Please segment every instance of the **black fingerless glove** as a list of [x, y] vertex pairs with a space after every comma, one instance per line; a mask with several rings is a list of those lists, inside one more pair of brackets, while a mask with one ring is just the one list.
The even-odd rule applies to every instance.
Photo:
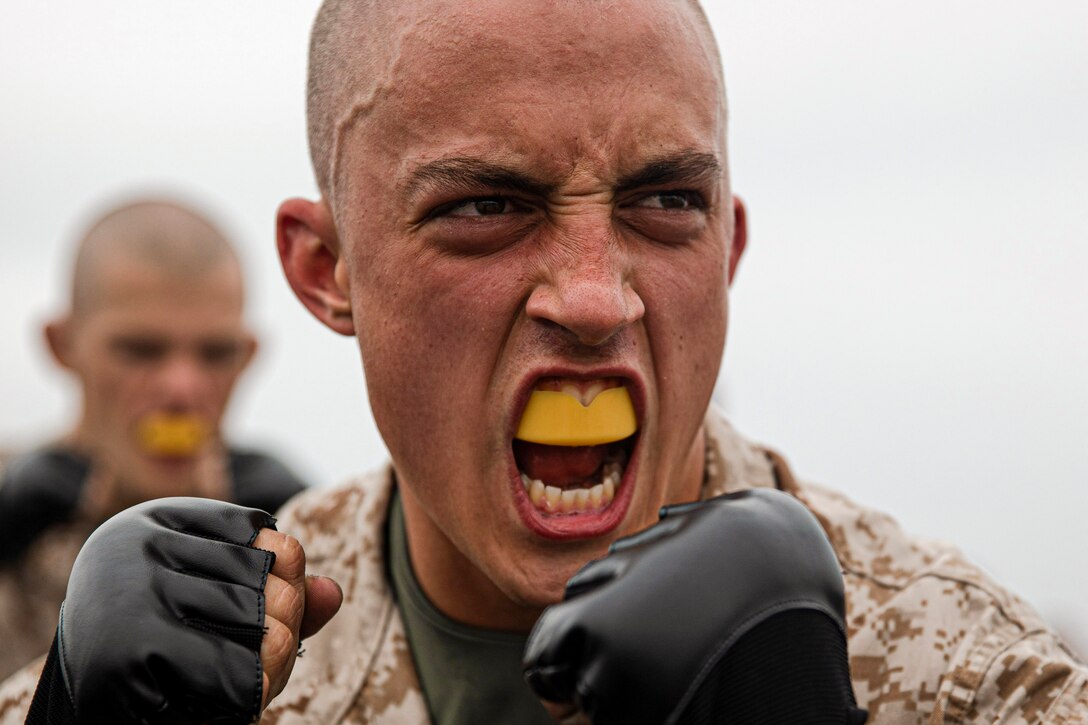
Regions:
[[193, 498], [165, 498], [135, 506], [109, 519], [87, 540], [74, 565], [54, 647], [30, 709], [44, 719], [29, 722], [66, 722], [61, 715], [67, 712], [75, 723], [180, 723], [184, 722], [249, 723], [259, 715], [263, 684], [259, 652], [264, 629], [264, 587], [275, 555], [249, 547], [262, 527], [274, 528], [274, 519], [265, 512], [216, 501]]
[[773, 490], [754, 490], [663, 509], [658, 525], [614, 543], [607, 557], [589, 563], [568, 582], [565, 601], [544, 611], [525, 646], [525, 678], [542, 699], [577, 703], [596, 725], [750, 723], [863, 723], [866, 711], [857, 709], [849, 678], [845, 636], [843, 580], [834, 552], [814, 516], [792, 496]]
[[8, 463], [0, 480], [0, 565], [18, 560], [33, 541], [48, 527], [70, 520], [77, 508], [89, 470], [89, 461], [73, 452], [59, 448], [50, 448], [18, 457]]

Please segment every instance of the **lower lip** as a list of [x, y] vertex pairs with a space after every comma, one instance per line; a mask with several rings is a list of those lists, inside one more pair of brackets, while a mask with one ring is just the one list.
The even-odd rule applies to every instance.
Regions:
[[567, 541], [600, 537], [615, 530], [624, 519], [631, 502], [639, 463], [640, 434], [630, 455], [614, 499], [609, 506], [601, 511], [571, 514], [547, 515], [533, 505], [523, 484], [512, 451], [510, 455], [510, 484], [513, 490], [516, 510], [526, 527], [542, 538], [558, 541]]

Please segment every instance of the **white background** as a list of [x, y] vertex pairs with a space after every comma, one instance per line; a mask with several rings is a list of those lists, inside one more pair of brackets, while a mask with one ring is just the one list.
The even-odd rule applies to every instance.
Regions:
[[[748, 202], [752, 237], [734, 292], [732, 326], [719, 398], [743, 432], [783, 450], [801, 476], [840, 488], [864, 503], [892, 512], [910, 531], [952, 540], [1034, 604], [1088, 655], [1088, 333], [1088, 4], [1081, 2], [826, 0], [723, 0], [708, 7], [723, 49], [732, 105], [731, 147], [735, 188]], [[310, 319], [283, 282], [273, 250], [273, 213], [281, 198], [316, 193], [305, 148], [303, 93], [307, 35], [316, 0], [95, 0], [5, 0], [0, 56], [0, 447], [24, 447], [61, 431], [74, 414], [74, 387], [47, 359], [38, 330], [60, 308], [73, 238], [101, 205], [133, 192], [177, 192], [209, 208], [238, 240], [250, 278], [251, 317], [265, 344], [240, 392], [229, 425], [237, 440], [272, 446], [317, 484], [331, 483], [371, 466], [385, 454], [371, 420], [353, 341], [335, 336]]]

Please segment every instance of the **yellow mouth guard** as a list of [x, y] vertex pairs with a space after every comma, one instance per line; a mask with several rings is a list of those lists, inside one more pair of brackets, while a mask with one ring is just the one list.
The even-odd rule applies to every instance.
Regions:
[[531, 395], [520, 422], [515, 438], [528, 442], [557, 446], [589, 446], [614, 442], [628, 437], [636, 431], [638, 427], [634, 409], [626, 387], [615, 387], [600, 392], [588, 406], [584, 406], [579, 400], [563, 392], [555, 391], [535, 390]]
[[137, 436], [140, 444], [147, 453], [161, 456], [182, 457], [194, 455], [203, 444], [209, 435], [208, 426], [198, 417], [186, 414], [172, 414], [156, 413], [146, 417], [137, 425]]

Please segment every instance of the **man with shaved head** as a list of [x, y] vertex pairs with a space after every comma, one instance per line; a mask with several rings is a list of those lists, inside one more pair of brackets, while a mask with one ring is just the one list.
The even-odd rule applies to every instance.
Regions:
[[221, 438], [220, 424], [235, 383], [255, 353], [256, 341], [243, 322], [243, 279], [237, 256], [223, 234], [202, 215], [173, 201], [149, 199], [130, 202], [109, 211], [90, 227], [76, 249], [69, 310], [44, 330], [54, 359], [77, 379], [81, 396], [80, 412], [73, 428], [57, 441], [6, 463], [0, 478], [0, 642], [0, 673], [4, 676], [48, 649], [73, 559], [89, 533], [104, 520], [129, 506], [164, 496], [201, 496], [274, 510], [303, 486], [279, 461], [260, 453], [229, 448]]
[[[798, 482], [780, 455], [746, 441], [709, 405], [726, 338], [729, 287], [747, 241], [744, 205], [732, 194], [728, 169], [724, 86], [714, 39], [697, 4], [680, 0], [400, 0], [328, 0], [318, 14], [312, 41], [308, 102], [310, 145], [321, 198], [287, 200], [279, 208], [277, 244], [286, 275], [299, 300], [329, 329], [357, 339], [374, 416], [392, 457], [390, 465], [337, 489], [314, 491], [292, 501], [274, 522], [260, 511], [177, 502], [134, 510], [112, 520], [82, 552], [34, 706], [66, 717], [284, 723], [525, 723], [860, 722], [867, 708], [871, 722], [1082, 722], [1088, 705], [1088, 671], [1024, 603], [995, 584], [950, 547], [913, 540], [888, 519], [825, 489]], [[149, 581], [114, 587], [114, 602], [104, 606], [104, 572], [119, 565], [145, 568]], [[120, 629], [121, 607], [143, 613], [140, 648], [94, 634]], [[25, 709], [34, 672], [5, 691]], [[176, 567], [193, 567], [216, 584], [180, 581]]]

